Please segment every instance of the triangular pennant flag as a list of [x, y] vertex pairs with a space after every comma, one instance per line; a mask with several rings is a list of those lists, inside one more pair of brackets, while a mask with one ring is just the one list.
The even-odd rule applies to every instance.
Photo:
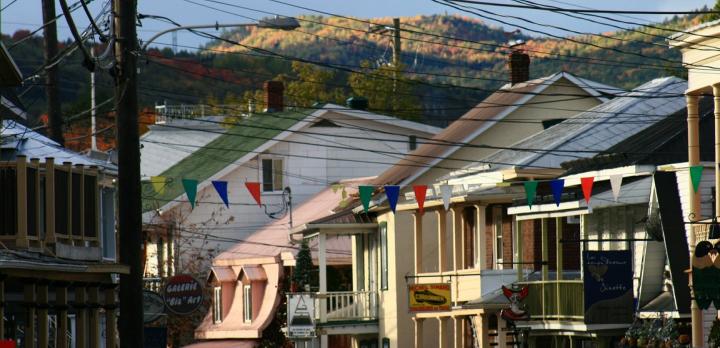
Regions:
[[368, 212], [369, 208], [369, 204], [372, 197], [372, 195], [374, 191], [374, 187], [372, 186], [359, 186], [359, 193], [360, 199], [363, 205], [364, 211], [366, 213]]
[[150, 180], [153, 188], [156, 193], [161, 195], [164, 194], [166, 185], [167, 183], [166, 178], [162, 176], [151, 176]]
[[261, 202], [260, 183], [259, 182], [245, 182], [245, 185], [247, 189], [260, 207]]
[[391, 210], [395, 213], [396, 206], [398, 201], [400, 187], [396, 185], [386, 185], [388, 186], [384, 186], [385, 191]]
[[557, 207], [560, 203], [562, 198], [562, 195], [564, 187], [564, 180], [562, 179], [558, 179], [550, 181], [553, 197]]
[[440, 185], [441, 195], [442, 197], [445, 210], [448, 210], [449, 208], [452, 195], [452, 186], [445, 184], [444, 185]]
[[182, 179], [182, 183], [187, 195], [188, 199], [190, 202], [192, 208], [194, 209], [195, 205], [195, 201], [197, 192], [198, 181], [193, 179]]
[[424, 214], [424, 205], [426, 197], [427, 187], [428, 189], [427, 185], [415, 185], [414, 184], [413, 189], [415, 196], [416, 202], [417, 200], [420, 215]]
[[212, 181], [212, 183], [214, 187], [218, 193], [220, 197], [226, 206], [227, 207], [229, 207], [229, 205], [227, 187], [228, 182], [226, 181]]
[[594, 181], [594, 177], [583, 177], [585, 178], [581, 178], [581, 184], [584, 197], [587, 203], [589, 204], [590, 199], [592, 195], [592, 189]]
[[530, 208], [532, 208], [533, 203], [535, 199], [538, 182], [533, 180], [532, 181], [528, 181], [524, 182], [524, 188], [525, 190], [527, 203]]
[[704, 166], [700, 165], [696, 165], [689, 168], [692, 184], [695, 192], [697, 192], [699, 188], [702, 176], [702, 172], [704, 168]]
[[610, 180], [613, 197], [614, 201], [617, 202], [619, 196], [622, 183], [623, 176], [620, 174], [615, 174], [610, 176]]

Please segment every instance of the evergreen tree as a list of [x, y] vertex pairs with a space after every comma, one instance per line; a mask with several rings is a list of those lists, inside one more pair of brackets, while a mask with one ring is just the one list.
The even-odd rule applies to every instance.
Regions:
[[311, 253], [310, 249], [308, 245], [307, 241], [303, 240], [301, 247], [297, 255], [296, 260], [296, 266], [293, 275], [293, 281], [296, 291], [305, 291], [306, 286], [309, 286], [311, 281], [311, 272], [313, 267]]

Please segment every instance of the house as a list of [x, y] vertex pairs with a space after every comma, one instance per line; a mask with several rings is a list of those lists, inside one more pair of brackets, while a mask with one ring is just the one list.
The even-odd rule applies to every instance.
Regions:
[[[185, 272], [204, 274], [210, 265], [212, 258], [267, 224], [284, 216], [292, 205], [301, 204], [333, 183], [347, 178], [373, 176], [385, 169], [420, 143], [438, 133], [438, 128], [362, 110], [330, 104], [319, 105], [310, 109], [283, 109], [282, 85], [272, 81], [265, 84], [268, 111], [243, 116], [236, 122], [228, 118], [197, 117], [189, 120], [174, 113], [165, 113], [143, 138], [141, 173], [148, 179], [144, 183], [144, 220], [147, 234], [145, 275], [149, 278], [159, 278], [174, 274], [181, 267]], [[196, 205], [192, 207], [185, 194], [182, 179], [198, 180]], [[214, 179], [228, 182], [229, 205], [224, 204], [213, 188]], [[261, 187], [260, 202], [256, 202], [246, 188], [244, 182], [259, 182]], [[157, 189], [157, 181], [162, 179], [162, 185]]]
[[[703, 95], [720, 96], [720, 79], [713, 72], [720, 64], [720, 59], [712, 54], [713, 48], [717, 48], [719, 44], [712, 39], [720, 30], [720, 21], [714, 20], [685, 30], [669, 37], [668, 41], [670, 46], [681, 50], [683, 64], [688, 70], [688, 88], [685, 92], [687, 104], [688, 140], [688, 167], [702, 165], [700, 161], [699, 124], [698, 111], [699, 105], [698, 100]], [[711, 222], [716, 220], [720, 213], [720, 201], [715, 199], [714, 210], [708, 215], [703, 209], [703, 201], [699, 193], [688, 187], [687, 196], [683, 197], [683, 204], [687, 206], [692, 221], [696, 222], [690, 230], [686, 230], [687, 243], [690, 255], [694, 254], [696, 244], [710, 238], [707, 222], [703, 218], [712, 217]], [[702, 310], [696, 301], [691, 301], [692, 345], [697, 346], [707, 343], [708, 329], [717, 315], [716, 310], [712, 309]], [[715, 187], [719, 187], [720, 173], [718, 173], [718, 160], [716, 156], [714, 167], [715, 171], [714, 175]], [[714, 129], [716, 136], [720, 130], [716, 121]], [[715, 113], [720, 109], [720, 105], [715, 103]], [[715, 153], [719, 153], [718, 144], [715, 144]], [[685, 176], [689, 186], [692, 182]], [[683, 285], [675, 284], [675, 289]]]
[[115, 347], [118, 338], [116, 331], [116, 288], [119, 274], [127, 274], [129, 268], [116, 262], [115, 207], [115, 179], [117, 170], [114, 165], [88, 158], [65, 149], [46, 137], [11, 120], [4, 120], [0, 139], [0, 188], [3, 193], [0, 203], [0, 256], [3, 266], [0, 272], [0, 295], [4, 300], [1, 308], [0, 335], [23, 342], [28, 346], [48, 346], [87, 345], [95, 347]]
[[[295, 257], [300, 246], [299, 241], [288, 235], [291, 220], [289, 214], [284, 217], [269, 224], [248, 236], [242, 243], [238, 243], [214, 258], [207, 285], [213, 287], [213, 310], [208, 313], [195, 332], [196, 338], [203, 341], [190, 347], [216, 347], [224, 343], [230, 344], [234, 347], [254, 346], [275, 317], [279, 306], [284, 305], [284, 298], [295, 263]], [[293, 210], [292, 222], [296, 227], [310, 224], [329, 215], [335, 215], [333, 210], [357, 193], [357, 185], [367, 184], [373, 177], [342, 180], [337, 184], [345, 186], [344, 192], [329, 186]], [[352, 264], [351, 239], [346, 236], [338, 236], [327, 240], [325, 245], [326, 257], [334, 283], [329, 287], [329, 291], [345, 291], [346, 296], [350, 296], [352, 290], [352, 282], [342, 280], [352, 278]], [[317, 242], [310, 244], [313, 259], [317, 264], [318, 256], [318, 247]]]
[[[465, 205], [452, 210], [453, 218], [441, 213], [442, 202], [437, 200], [426, 202], [426, 213], [422, 217], [413, 211], [412, 205], [400, 202], [395, 213], [391, 213], [382, 196], [377, 195], [371, 204], [376, 206], [366, 216], [359, 207], [342, 219], [353, 221], [360, 216], [370, 221], [358, 226], [324, 223], [296, 227], [292, 233], [310, 238], [317, 238], [321, 246], [324, 239], [340, 234], [351, 234], [353, 239], [353, 258], [354, 291], [369, 294], [373, 300], [352, 302], [363, 304], [361, 313], [372, 313], [376, 323], [365, 320], [354, 322], [343, 330], [329, 328], [332, 316], [343, 312], [343, 306], [335, 308], [325, 300], [333, 292], [325, 293], [324, 278], [320, 276], [319, 309], [328, 308], [326, 313], [319, 313], [320, 347], [328, 346], [334, 334], [349, 336], [355, 346], [366, 347], [386, 345], [401, 347], [423, 344], [437, 346], [438, 338], [463, 337], [472, 335], [469, 326], [456, 334], [453, 327], [464, 328], [469, 325], [465, 319], [469, 312], [458, 312], [442, 317], [442, 334], [430, 327], [437, 320], [428, 320], [426, 334], [415, 335], [415, 325], [427, 318], [438, 317], [433, 313], [410, 313], [407, 283], [422, 279], [443, 283], [465, 279], [464, 284], [479, 283], [477, 276], [479, 264], [475, 262], [477, 247], [473, 247], [480, 239], [474, 238], [473, 225], [462, 225], [460, 215], [475, 220], [474, 208], [470, 198], [460, 199]], [[412, 193], [412, 185], [434, 183], [441, 177], [472, 164], [484, 163], [483, 157], [513, 144], [578, 113], [607, 102], [615, 93], [601, 93], [600, 91], [620, 92], [615, 88], [584, 80], [567, 73], [559, 73], [547, 77], [528, 81], [520, 80], [497, 91], [435, 137], [373, 180], [373, 186], [396, 185], [401, 187], [401, 196]], [[438, 243], [438, 227], [457, 229], [457, 236], [466, 235], [465, 244], [469, 249], [467, 253], [458, 245], [458, 253], [452, 257], [444, 251], [441, 258], [429, 245]], [[415, 252], [414, 232], [423, 225], [429, 236], [417, 239], [424, 246]], [[441, 250], [450, 250], [455, 240], [446, 235], [440, 239], [443, 246]], [[468, 289], [465, 301], [477, 298], [478, 287], [474, 285]], [[586, 96], [569, 102], [560, 96], [568, 94]], [[500, 285], [504, 275], [498, 275], [494, 284]], [[514, 277], [513, 271], [507, 269], [505, 277]], [[502, 192], [499, 198], [513, 197]], [[425, 165], [411, 167], [411, 162]], [[321, 257], [320, 266], [321, 273], [324, 266]], [[452, 275], [440, 273], [451, 270]]]

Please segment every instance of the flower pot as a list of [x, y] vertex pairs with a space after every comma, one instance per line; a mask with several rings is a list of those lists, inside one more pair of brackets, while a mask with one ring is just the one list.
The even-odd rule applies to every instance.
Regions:
[[683, 334], [678, 337], [678, 342], [681, 344], [686, 345], [684, 344], [689, 344], [691, 340], [690, 341], [690, 336], [686, 334]]

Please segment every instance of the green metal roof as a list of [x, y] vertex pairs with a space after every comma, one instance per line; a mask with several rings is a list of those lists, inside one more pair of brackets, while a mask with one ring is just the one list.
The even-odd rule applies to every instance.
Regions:
[[158, 208], [176, 199], [184, 193], [182, 178], [193, 179], [203, 182], [223, 169], [231, 165], [245, 155], [254, 151], [260, 146], [307, 117], [311, 113], [301, 110], [267, 114], [259, 114], [243, 119], [223, 134], [203, 147], [198, 149], [159, 175], [165, 178], [164, 192], [156, 194], [150, 181], [142, 181], [143, 203], [143, 212]]

